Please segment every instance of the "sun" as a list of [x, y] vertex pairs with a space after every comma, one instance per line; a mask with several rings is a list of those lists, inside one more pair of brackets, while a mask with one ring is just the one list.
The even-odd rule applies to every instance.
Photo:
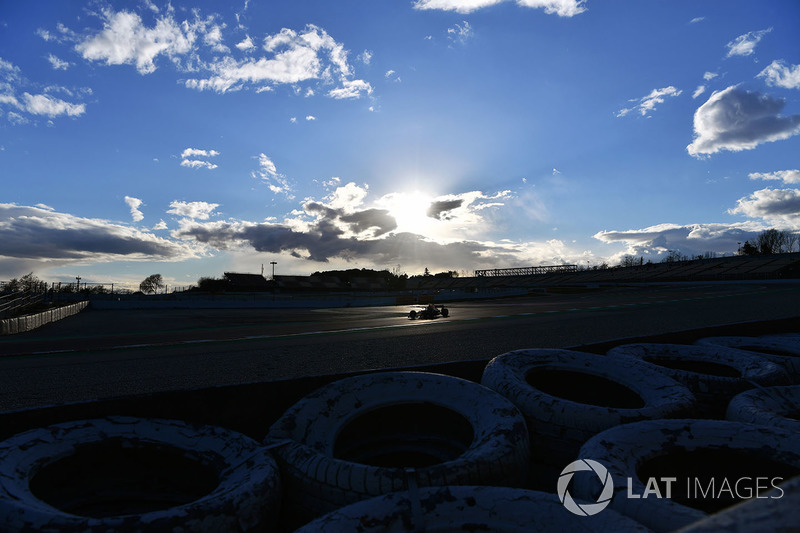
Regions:
[[383, 205], [395, 219], [397, 223], [397, 232], [409, 232], [422, 235], [429, 235], [436, 220], [427, 215], [427, 211], [433, 200], [429, 194], [419, 191], [412, 192], [404, 192], [392, 193], [383, 197], [380, 201]]

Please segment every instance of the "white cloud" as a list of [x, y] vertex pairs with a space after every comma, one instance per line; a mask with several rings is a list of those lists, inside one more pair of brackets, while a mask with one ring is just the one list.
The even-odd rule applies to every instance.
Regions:
[[255, 49], [256, 47], [251, 37], [248, 34], [245, 39], [235, 45], [238, 50], [245, 51], [250, 51]]
[[736, 207], [729, 210], [730, 214], [741, 214], [751, 218], [761, 218], [773, 225], [788, 225], [793, 228], [800, 228], [800, 189], [775, 189], [767, 188], [753, 192], [750, 196], [741, 198], [737, 202]]
[[215, 164], [208, 161], [200, 160], [191, 160], [185, 159], [180, 162], [180, 166], [190, 168], [206, 168], [212, 170], [218, 168], [218, 165]]
[[191, 157], [213, 157], [219, 155], [219, 152], [215, 150], [209, 150], [190, 148], [186, 148], [181, 154], [181, 158], [185, 159]]
[[[498, 4], [507, 0], [416, 0], [413, 6], [415, 9], [426, 10], [436, 10], [453, 11], [464, 14], [480, 9]], [[516, 0], [517, 4], [524, 7], [544, 9], [545, 13], [550, 14], [555, 14], [564, 17], [571, 17], [586, 11], [586, 0]]]
[[724, 150], [737, 151], [752, 149], [763, 143], [786, 139], [800, 132], [800, 114], [783, 117], [779, 114], [785, 105], [785, 101], [755, 92], [746, 91], [734, 85], [724, 90], [712, 93], [708, 101], [698, 108], [694, 115], [694, 126], [695, 140], [686, 148], [689, 154], [696, 157]]
[[358, 56], [358, 60], [362, 62], [363, 64], [368, 65], [371, 63], [372, 58], [374, 54], [371, 50], [366, 50], [366, 49]]
[[718, 75], [717, 73], [709, 72], [708, 71], [704, 73], [703, 78], [705, 81], [709, 81], [719, 76]]
[[138, 71], [143, 75], [156, 71], [155, 59], [162, 54], [172, 58], [188, 53], [192, 49], [197, 35], [192, 31], [187, 23], [179, 24], [170, 15], [159, 18], [152, 28], [147, 28], [138, 14], [126, 11], [114, 12], [109, 9], [103, 11], [104, 26], [102, 31], [79, 42], [75, 49], [87, 60], [104, 61], [109, 65], [135, 64]]
[[219, 152], [215, 150], [209, 150], [190, 148], [186, 148], [181, 154], [181, 160], [180, 165], [189, 168], [206, 168], [210, 170], [218, 168], [218, 165], [204, 159], [189, 159], [192, 158], [211, 158], [219, 155]]
[[696, 89], [692, 95], [692, 98], [695, 99], [701, 95], [706, 91], [706, 87], [705, 85], [701, 85], [696, 88]]
[[284, 27], [279, 33], [265, 37], [263, 48], [270, 56], [239, 61], [229, 56], [211, 62], [206, 67], [213, 75], [204, 79], [189, 79], [184, 82], [187, 87], [199, 90], [210, 90], [222, 93], [241, 89], [254, 84], [262, 88], [267, 84], [297, 84], [302, 82], [315, 81], [327, 84], [332, 83], [341, 85], [327, 93], [335, 98], [358, 98], [364, 93], [371, 93], [372, 87], [363, 80], [351, 79], [352, 70], [347, 60], [347, 51], [323, 29], [314, 25], [307, 25], [301, 33]]
[[316, 117], [312, 115], [307, 115], [305, 118], [306, 121], [315, 121], [316, 119]]
[[768, 29], [752, 32], [741, 35], [727, 44], [728, 52], [726, 57], [739, 56], [748, 56], [753, 54], [756, 46], [765, 35], [773, 30], [769, 27]]
[[258, 155], [259, 165], [259, 169], [251, 172], [251, 176], [264, 182], [271, 191], [276, 194], [283, 194], [289, 199], [293, 199], [293, 188], [288, 179], [284, 175], [279, 173], [275, 164], [266, 154], [262, 153]]
[[690, 24], [693, 24], [698, 23], [706, 19], [705, 18], [705, 17], [700, 16], [702, 17], [696, 17], [691, 20], [690, 19]]
[[54, 70], [66, 70], [72, 65], [67, 61], [65, 61], [50, 53], [47, 58], [51, 65]]
[[[86, 104], [76, 104], [45, 94], [32, 94], [28, 92], [18, 93], [31, 84], [23, 77], [20, 69], [11, 63], [0, 58], [0, 106], [7, 106], [14, 109], [5, 111], [8, 120], [15, 124], [25, 124], [31, 121], [18, 112], [39, 116], [46, 116], [52, 119], [59, 116], [79, 117], [86, 112]], [[73, 97], [72, 92], [63, 87], [52, 86], [43, 89], [47, 92], [62, 92]], [[91, 94], [83, 89], [82, 94]]]
[[646, 96], [639, 99], [629, 100], [632, 102], [638, 102], [638, 104], [630, 108], [626, 108], [619, 111], [616, 116], [621, 117], [625, 116], [634, 110], [638, 110], [641, 116], [646, 116], [655, 109], [656, 105], [664, 102], [665, 97], [675, 97], [680, 95], [682, 91], [672, 86], [659, 89], [655, 89]]
[[370, 84], [362, 80], [346, 80], [342, 82], [342, 87], [334, 89], [328, 92], [329, 96], [335, 99], [356, 99], [365, 94], [371, 94], [373, 90]]
[[467, 21], [463, 21], [461, 25], [457, 23], [452, 27], [447, 29], [448, 38], [452, 42], [461, 44], [465, 44], [475, 34], [471, 26]]
[[757, 77], [764, 77], [767, 85], [781, 87], [789, 89], [800, 89], [800, 65], [793, 65], [787, 66], [783, 60], [775, 60], [758, 74]]
[[164, 230], [168, 228], [166, 222], [162, 219], [151, 229], [156, 230]]
[[174, 201], [170, 203], [170, 209], [166, 212], [190, 219], [205, 220], [209, 219], [216, 209], [221, 204], [202, 202], [192, 202]]
[[213, 50], [213, 51], [221, 53], [229, 53], [230, 49], [223, 44], [222, 30], [225, 26], [224, 24], [220, 25], [212, 24], [203, 37], [203, 42]]
[[753, 180], [761, 179], [762, 180], [779, 180], [785, 183], [790, 184], [800, 183], [800, 170], [793, 169], [789, 170], [778, 171], [771, 173], [751, 173], [747, 176]]
[[45, 115], [52, 118], [57, 116], [64, 115], [75, 117], [85, 114], [85, 104], [73, 104], [56, 98], [41, 94], [37, 95], [32, 95], [26, 92], [22, 95], [23, 101], [19, 108], [30, 113], [36, 115]]
[[657, 262], [671, 250], [691, 257], [710, 252], [721, 254], [735, 252], [741, 243], [756, 236], [764, 227], [761, 223], [750, 221], [732, 224], [718, 223], [690, 224], [683, 225], [666, 223], [638, 229], [619, 231], [600, 231], [593, 237], [605, 243], [621, 243], [626, 245], [626, 250], [618, 255], [628, 254], [641, 257]]
[[144, 216], [142, 212], [138, 208], [143, 204], [142, 200], [134, 197], [125, 196], [124, 199], [125, 203], [129, 206], [132, 219], [135, 223], [143, 220]]

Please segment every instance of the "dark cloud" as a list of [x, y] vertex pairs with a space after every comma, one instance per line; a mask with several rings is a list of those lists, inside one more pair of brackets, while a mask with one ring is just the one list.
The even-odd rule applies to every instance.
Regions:
[[304, 210], [310, 215], [316, 216], [318, 221], [326, 221], [331, 224], [342, 223], [351, 231], [358, 234], [373, 230], [372, 236], [375, 237], [383, 235], [397, 228], [397, 223], [387, 210], [371, 208], [359, 211], [348, 212], [341, 208], [334, 208], [320, 202], [312, 201], [304, 204]]
[[394, 217], [390, 215], [388, 211], [383, 209], [367, 209], [367, 210], [345, 215], [340, 215], [339, 218], [342, 222], [348, 223], [353, 232], [362, 233], [374, 228], [373, 235], [377, 237], [392, 231], [397, 228], [397, 223]]
[[0, 256], [24, 259], [52, 260], [56, 259], [77, 260], [132, 260], [136, 259], [159, 260], [178, 260], [197, 256], [185, 243], [176, 243], [139, 230], [97, 219], [87, 219], [38, 207], [17, 206], [13, 204], [0, 204]]
[[800, 132], [800, 115], [793, 115], [786, 117], [779, 115], [785, 106], [785, 100], [731, 86], [722, 91], [716, 92], [695, 112], [694, 119], [695, 140], [686, 148], [689, 154], [696, 157], [724, 150], [738, 151], [752, 149], [763, 143], [786, 139]]
[[449, 214], [449, 212], [460, 207], [464, 204], [464, 199], [458, 198], [460, 199], [433, 201], [426, 212], [427, 216], [439, 220], [449, 220], [453, 218], [452, 214]]
[[392, 233], [382, 238], [361, 239], [354, 237], [346, 237], [341, 229], [328, 221], [320, 221], [306, 231], [299, 231], [280, 224], [232, 222], [202, 224], [197, 222], [187, 224], [175, 234], [179, 237], [192, 239], [222, 249], [240, 245], [247, 245], [259, 252], [274, 253], [284, 252], [313, 261], [325, 263], [332, 259], [365, 260], [378, 264], [389, 264], [400, 262], [406, 264], [417, 263], [433, 265], [474, 265], [479, 268], [513, 264], [519, 261], [514, 253], [501, 247], [470, 241], [450, 243], [438, 243], [410, 233]]

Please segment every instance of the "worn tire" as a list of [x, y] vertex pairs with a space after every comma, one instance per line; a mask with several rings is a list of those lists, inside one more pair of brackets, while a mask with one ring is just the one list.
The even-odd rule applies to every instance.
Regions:
[[760, 340], [772, 342], [776, 342], [782, 344], [786, 344], [800, 349], [800, 333], [784, 333], [782, 334], [772, 334], [766, 335], [759, 337]]
[[[781, 482], [800, 474], [800, 434], [788, 432], [780, 429], [728, 421], [685, 419], [635, 422], [607, 430], [590, 439], [581, 449], [579, 456], [597, 461], [606, 467], [613, 482], [614, 494], [609, 507], [658, 532], [669, 532], [686, 526], [722, 509], [727, 503], [719, 499], [725, 484], [722, 478], [746, 496], [746, 487], [735, 485], [736, 480], [749, 479], [748, 483], [760, 476], [769, 477], [769, 488], [780, 472]], [[675, 477], [671, 498], [654, 496], [644, 497], [647, 478]], [[598, 489], [597, 477], [576, 478], [574, 482], [575, 495], [586, 500], [596, 500]], [[701, 479], [700, 486], [708, 490], [714, 478], [713, 489], [706, 492], [717, 496], [701, 502], [714, 510], [701, 510], [697, 499], [691, 508], [680, 492], [688, 486], [691, 494], [697, 494], [697, 479]], [[628, 492], [641, 497], [628, 497]]]
[[285, 444], [274, 449], [286, 488], [284, 513], [289, 525], [297, 526], [330, 511], [361, 500], [414, 486], [477, 485], [501, 485], [518, 486], [524, 483], [529, 459], [528, 435], [523, 417], [507, 399], [477, 384], [445, 375], [412, 372], [388, 372], [351, 377], [332, 383], [305, 397], [288, 410], [270, 429], [266, 442]]
[[783, 365], [793, 383], [800, 384], [800, 346], [789, 342], [778, 341], [768, 338], [740, 336], [721, 336], [704, 338], [695, 342], [696, 345], [714, 345], [730, 347], [755, 353], [773, 362]]
[[280, 504], [280, 489], [277, 465], [265, 449], [246, 436], [217, 427], [193, 425], [178, 421], [124, 417], [109, 418], [63, 423], [18, 434], [0, 444], [0, 530], [28, 532], [40, 531], [81, 532], [263, 531], [270, 530], [277, 521]]
[[652, 365], [661, 372], [689, 388], [698, 400], [698, 417], [724, 418], [727, 405], [734, 396], [755, 386], [765, 386], [784, 385], [790, 383], [790, 379], [783, 366], [772, 362], [755, 354], [724, 347], [671, 344], [658, 344], [641, 343], [618, 346], [607, 352], [609, 357], [631, 357], [642, 360]]
[[780, 490], [776, 489], [767, 494], [763, 499], [752, 499], [681, 529], [677, 533], [756, 533], [797, 532], [800, 521], [800, 476], [781, 485]]
[[739, 394], [731, 400], [727, 410], [727, 420], [777, 427], [800, 434], [800, 385], [795, 386], [779, 386], [752, 390]]
[[478, 531], [512, 533], [580, 531], [587, 533], [598, 532], [648, 532], [647, 528], [609, 509], [589, 519], [567, 512], [555, 494], [502, 487], [470, 486], [450, 486], [446, 487], [420, 489], [416, 495], [408, 491], [393, 493], [357, 503], [318, 518], [295, 533], [366, 533], [440, 531]]
[[[683, 416], [693, 407], [695, 399], [687, 388], [640, 361], [615, 359], [593, 354], [555, 349], [531, 349], [509, 352], [493, 359], [484, 370], [481, 383], [511, 400], [524, 414], [530, 433], [533, 461], [562, 467], [576, 458], [581, 445], [593, 435], [610, 427], [632, 421]], [[574, 393], [573, 389], [592, 389], [593, 382], [575, 386], [570, 382], [561, 384], [559, 379], [546, 380], [550, 383], [530, 384], [531, 375], [541, 372], [569, 372], [561, 376], [574, 377], [576, 383], [586, 376], [596, 381], [611, 382], [613, 390], [620, 389], [619, 394], [634, 394], [630, 398], [622, 397], [620, 402], [613, 405], [598, 405], [566, 398], [561, 394]]]

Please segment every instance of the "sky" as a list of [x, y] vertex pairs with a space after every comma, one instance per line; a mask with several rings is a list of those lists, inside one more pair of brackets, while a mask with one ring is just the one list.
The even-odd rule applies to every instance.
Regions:
[[625, 253], [657, 262], [673, 250], [684, 255], [729, 254], [767, 227], [800, 231], [800, 2], [793, 0], [378, 0], [88, 1], [0, 2], [0, 281], [32, 272], [44, 280], [138, 285], [148, 275], [160, 272], [168, 286], [186, 286], [227, 271], [256, 273], [294, 275], [345, 268], [376, 268], [410, 275], [451, 270], [470, 276], [477, 269], [563, 264], [618, 264]]

